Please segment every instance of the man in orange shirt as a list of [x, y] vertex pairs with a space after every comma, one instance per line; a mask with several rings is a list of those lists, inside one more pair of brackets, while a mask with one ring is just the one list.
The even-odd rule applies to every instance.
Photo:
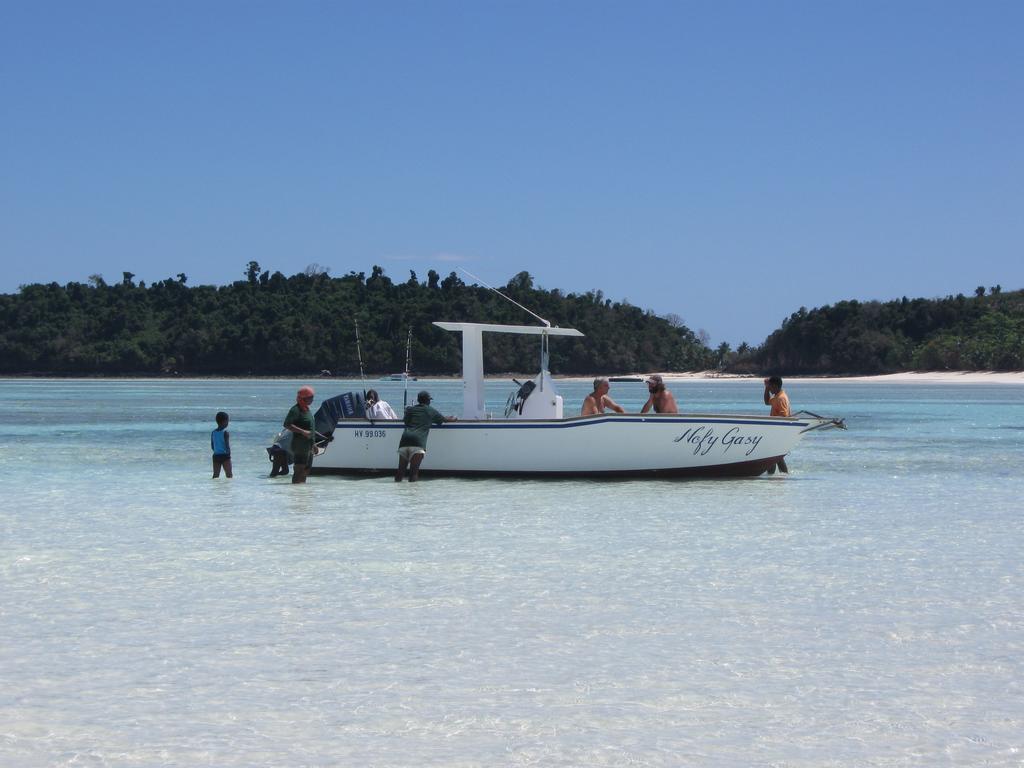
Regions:
[[[782, 389], [783, 384], [781, 377], [773, 376], [764, 380], [764, 404], [771, 406], [770, 415], [787, 417], [791, 415], [789, 399], [787, 394]], [[776, 465], [771, 466], [768, 470], [768, 474], [774, 474], [777, 467], [782, 473], [788, 473], [788, 467], [784, 459], [780, 458]]]

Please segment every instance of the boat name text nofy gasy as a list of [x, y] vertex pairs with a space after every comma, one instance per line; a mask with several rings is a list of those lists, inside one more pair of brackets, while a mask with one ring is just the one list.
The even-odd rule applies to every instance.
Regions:
[[735, 447], [748, 446], [744, 455], [750, 455], [756, 450], [762, 439], [762, 435], [741, 435], [739, 427], [732, 427], [723, 434], [719, 436], [714, 428], [709, 426], [699, 426], [687, 430], [673, 441], [677, 443], [682, 442], [693, 447], [694, 455], [706, 455], [719, 445], [723, 454], [728, 452]]

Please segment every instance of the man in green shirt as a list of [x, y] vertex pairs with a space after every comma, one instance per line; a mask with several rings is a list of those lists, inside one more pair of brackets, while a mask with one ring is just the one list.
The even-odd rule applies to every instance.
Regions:
[[429, 405], [432, 399], [428, 391], [420, 391], [417, 397], [417, 404], [406, 409], [404, 420], [405, 426], [398, 450], [399, 462], [395, 477], [395, 482], [401, 482], [409, 466], [409, 482], [417, 481], [420, 466], [426, 453], [425, 448], [430, 429], [433, 424], [440, 424], [457, 420], [454, 416], [446, 417]]

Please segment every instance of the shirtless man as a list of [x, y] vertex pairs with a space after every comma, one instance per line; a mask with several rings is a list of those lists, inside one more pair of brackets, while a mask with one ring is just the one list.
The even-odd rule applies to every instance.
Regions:
[[653, 374], [647, 380], [649, 392], [649, 398], [642, 408], [641, 413], [647, 413], [653, 406], [655, 413], [667, 413], [674, 414], [678, 413], [678, 408], [673, 394], [665, 387], [662, 377], [657, 374]]
[[594, 391], [584, 399], [582, 408], [581, 415], [586, 416], [604, 413], [606, 408], [614, 411], [618, 413], [625, 413], [624, 409], [608, 396], [610, 385], [607, 378], [602, 377], [594, 380]]

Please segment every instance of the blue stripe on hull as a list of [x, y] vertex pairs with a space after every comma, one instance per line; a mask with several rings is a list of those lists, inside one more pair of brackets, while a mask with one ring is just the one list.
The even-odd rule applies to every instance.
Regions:
[[[662, 418], [652, 419], [640, 417], [612, 417], [606, 418], [567, 421], [533, 422], [476, 421], [470, 422], [460, 421], [447, 423], [442, 426], [446, 429], [464, 430], [481, 429], [564, 429], [591, 426], [608, 423], [637, 423], [682, 424], [707, 423], [726, 425], [750, 425], [805, 428], [810, 426], [809, 422], [790, 422], [744, 419], [673, 418], [669, 419]], [[361, 421], [357, 424], [346, 421], [338, 423], [337, 428], [355, 429], [364, 428], [368, 424], [377, 429], [404, 429], [404, 423], [395, 421]]]

